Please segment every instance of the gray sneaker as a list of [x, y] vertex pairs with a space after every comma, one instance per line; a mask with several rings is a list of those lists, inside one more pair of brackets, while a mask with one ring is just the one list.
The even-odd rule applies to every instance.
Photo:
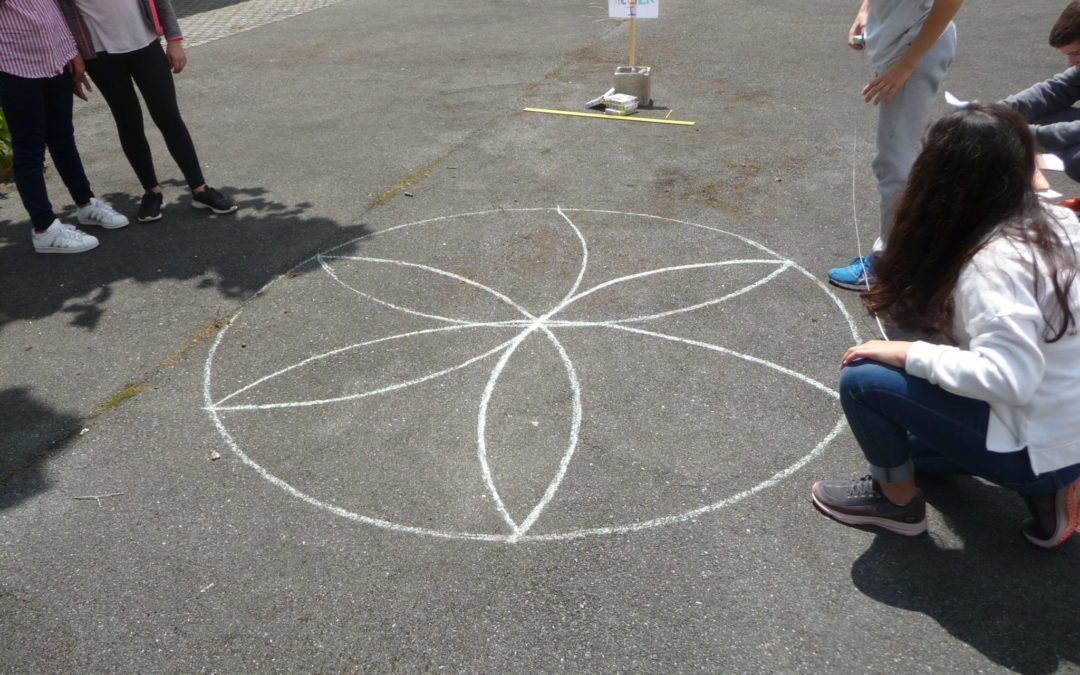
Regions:
[[891, 502], [881, 492], [878, 482], [868, 475], [858, 479], [845, 481], [833, 480], [815, 482], [812, 487], [813, 504], [824, 514], [844, 524], [855, 526], [873, 526], [906, 536], [917, 536], [927, 531], [925, 500], [920, 492], [909, 504], [901, 506]]
[[1080, 525], [1080, 478], [1067, 487], [1050, 494], [1034, 495], [1023, 495], [1032, 516], [1024, 522], [1022, 530], [1025, 537], [1030, 543], [1043, 548], [1052, 548], [1064, 543]]

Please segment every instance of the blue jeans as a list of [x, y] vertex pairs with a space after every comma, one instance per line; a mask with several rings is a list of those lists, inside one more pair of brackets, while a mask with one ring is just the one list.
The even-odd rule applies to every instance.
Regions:
[[19, 194], [36, 230], [43, 231], [57, 218], [48, 197], [44, 175], [44, 156], [47, 147], [53, 160], [54, 165], [76, 205], [86, 204], [93, 195], [76, 146], [72, 121], [73, 85], [71, 76], [65, 72], [51, 78], [24, 78], [0, 72], [0, 105], [3, 109], [11, 134], [13, 157], [13, 177]]
[[1039, 475], [1032, 473], [1027, 449], [1006, 453], [996, 453], [985, 449], [990, 410], [988, 403], [950, 393], [924, 379], [907, 374], [904, 370], [867, 360], [843, 368], [840, 379], [840, 400], [848, 422], [870, 466], [871, 474], [881, 482], [900, 482], [913, 478], [916, 471], [931, 473], [956, 473], [977, 476], [1021, 493], [1040, 494], [1055, 492], [1080, 477], [1080, 464]]

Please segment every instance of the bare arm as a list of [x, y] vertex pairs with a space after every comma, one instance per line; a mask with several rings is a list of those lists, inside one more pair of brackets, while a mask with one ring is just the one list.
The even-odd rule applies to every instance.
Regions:
[[867, 102], [875, 105], [890, 101], [911, 76], [919, 62], [941, 36], [961, 7], [963, 0], [934, 0], [931, 10], [918, 34], [901, 57], [864, 88], [862, 93]]
[[864, 34], [869, 10], [869, 0], [863, 0], [851, 27], [848, 34], [848, 43], [851, 48], [858, 50], [863, 49], [863, 46], [855, 43], [855, 36]]

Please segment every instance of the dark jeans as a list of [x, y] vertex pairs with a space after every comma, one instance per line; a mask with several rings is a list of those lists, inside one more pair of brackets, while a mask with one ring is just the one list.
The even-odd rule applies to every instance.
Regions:
[[73, 84], [71, 77], [66, 72], [51, 78], [24, 78], [0, 72], [0, 102], [12, 136], [13, 164], [13, 176], [18, 192], [36, 231], [43, 231], [57, 218], [48, 197], [44, 174], [45, 149], [48, 148], [56, 169], [76, 205], [85, 205], [93, 195], [76, 146], [72, 122]]
[[899, 482], [912, 478], [915, 472], [956, 473], [977, 476], [1021, 493], [1036, 494], [1055, 492], [1080, 477], [1080, 464], [1036, 476], [1032, 471], [1027, 450], [1005, 453], [991, 452], [985, 448], [990, 410], [988, 403], [950, 393], [924, 379], [910, 375], [903, 370], [871, 361], [860, 361], [843, 369], [840, 378], [840, 398], [848, 422], [876, 478], [888, 482]]
[[142, 111], [135, 89], [136, 84], [142, 94], [151, 118], [163, 135], [167, 148], [192, 189], [205, 183], [192, 140], [179, 112], [173, 78], [166, 56], [157, 39], [146, 47], [132, 52], [120, 54], [98, 53], [96, 57], [86, 62], [87, 72], [109, 106], [117, 126], [122, 149], [144, 189], [148, 191], [159, 185], [154, 166], [150, 147], [145, 134]]

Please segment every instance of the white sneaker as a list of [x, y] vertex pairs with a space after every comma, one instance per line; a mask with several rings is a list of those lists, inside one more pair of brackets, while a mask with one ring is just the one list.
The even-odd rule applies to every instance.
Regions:
[[130, 223], [127, 218], [113, 209], [112, 207], [97, 199], [92, 197], [88, 206], [77, 209], [77, 220], [80, 225], [94, 225], [109, 229], [118, 229], [126, 226]]
[[82, 232], [72, 226], [63, 224], [57, 218], [44, 233], [32, 233], [32, 240], [35, 251], [39, 253], [80, 253], [93, 249], [99, 245], [98, 239]]

